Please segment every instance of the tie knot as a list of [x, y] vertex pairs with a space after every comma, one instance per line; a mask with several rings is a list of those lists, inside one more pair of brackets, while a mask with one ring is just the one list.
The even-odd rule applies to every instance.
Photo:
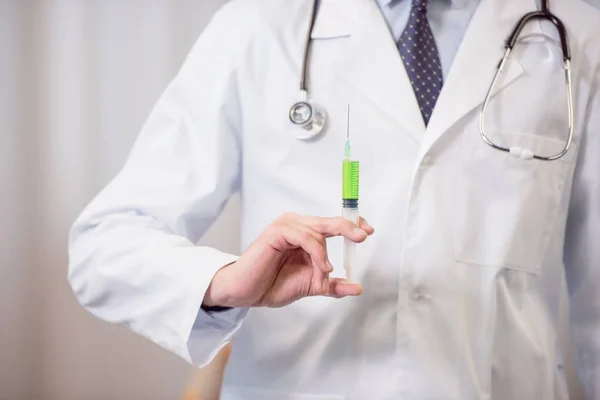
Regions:
[[429, 0], [412, 0], [412, 7], [415, 8], [416, 8], [422, 11], [427, 11], [427, 8]]

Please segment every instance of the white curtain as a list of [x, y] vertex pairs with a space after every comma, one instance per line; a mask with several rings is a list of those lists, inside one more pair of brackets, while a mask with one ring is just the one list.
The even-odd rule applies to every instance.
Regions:
[[[190, 373], [189, 367], [180, 360], [126, 330], [100, 322], [81, 309], [72, 295], [67, 282], [67, 236], [70, 225], [85, 205], [120, 169], [148, 113], [179, 67], [187, 53], [213, 13], [226, 0], [0, 0], [0, 284], [0, 400], [42, 399], [46, 400], [93, 399], [180, 399]], [[238, 208], [235, 200], [204, 241], [231, 252], [238, 252]]]

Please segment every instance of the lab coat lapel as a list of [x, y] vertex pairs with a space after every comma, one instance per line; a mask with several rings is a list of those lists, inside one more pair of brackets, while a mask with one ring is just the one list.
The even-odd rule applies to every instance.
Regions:
[[[497, 66], [505, 51], [505, 42], [521, 17], [527, 13], [535, 10], [537, 6], [534, 0], [519, 0], [515, 1], [497, 0], [481, 0], [468, 28], [462, 43], [458, 51], [437, 103], [421, 147], [423, 155], [431, 148], [440, 137], [452, 127], [456, 122], [482, 104], [496, 71]], [[511, 57], [495, 89], [494, 94], [512, 84], [524, 73], [523, 68], [515, 57]]]
[[349, 31], [348, 45], [334, 67], [343, 81], [364, 96], [378, 107], [383, 110], [416, 139], [420, 141], [425, 131], [425, 127], [414, 92], [394, 41], [386, 22], [375, 1], [369, 0], [323, 0], [312, 38], [343, 36], [345, 31]]

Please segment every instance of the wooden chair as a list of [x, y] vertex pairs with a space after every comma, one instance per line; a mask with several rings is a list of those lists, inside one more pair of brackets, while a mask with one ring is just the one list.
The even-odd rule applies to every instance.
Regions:
[[218, 354], [210, 364], [194, 372], [191, 377], [190, 381], [184, 392], [183, 400], [220, 400], [221, 388], [223, 381], [224, 372], [231, 352], [231, 344], [227, 344]]

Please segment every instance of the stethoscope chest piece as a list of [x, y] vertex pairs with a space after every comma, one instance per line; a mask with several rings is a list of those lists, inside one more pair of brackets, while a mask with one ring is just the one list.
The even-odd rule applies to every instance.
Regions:
[[326, 121], [326, 111], [321, 107], [306, 101], [301, 101], [294, 104], [291, 108], [289, 114], [289, 118], [292, 123], [300, 129], [296, 129], [296, 138], [302, 140], [307, 140], [315, 137], [321, 133], [324, 130]]
[[296, 128], [296, 138], [300, 140], [307, 140], [315, 137], [324, 131], [327, 119], [327, 114], [324, 108], [310, 101], [307, 85], [307, 76], [309, 53], [311, 45], [311, 37], [317, 14], [318, 8], [318, 0], [314, 0], [304, 51], [301, 80], [300, 85], [300, 101], [296, 102], [290, 109], [289, 114], [289, 119]]

